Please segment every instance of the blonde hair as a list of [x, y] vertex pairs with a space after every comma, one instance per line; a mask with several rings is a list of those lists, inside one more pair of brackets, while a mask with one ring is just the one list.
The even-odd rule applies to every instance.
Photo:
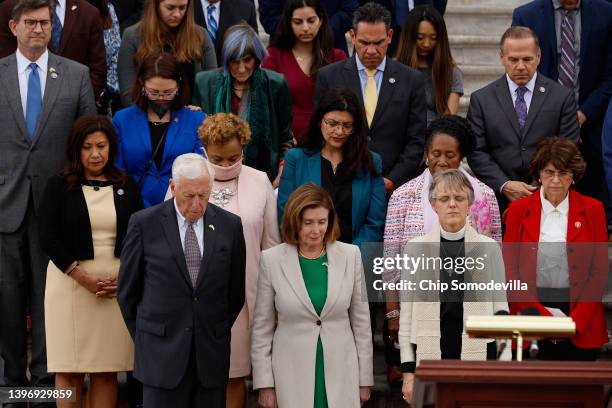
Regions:
[[136, 67], [149, 55], [158, 53], [165, 50], [168, 45], [169, 51], [181, 64], [203, 59], [202, 50], [202, 45], [204, 40], [203, 31], [195, 24], [193, 0], [189, 0], [186, 13], [178, 27], [174, 30], [168, 27], [163, 23], [159, 14], [160, 3], [165, 0], [146, 0], [140, 28], [142, 39], [135, 56]]
[[219, 113], [207, 116], [198, 129], [198, 133], [203, 146], [216, 145], [214, 144], [224, 145], [228, 143], [233, 139], [237, 139], [242, 146], [247, 145], [251, 139], [251, 131], [247, 122], [232, 113]]

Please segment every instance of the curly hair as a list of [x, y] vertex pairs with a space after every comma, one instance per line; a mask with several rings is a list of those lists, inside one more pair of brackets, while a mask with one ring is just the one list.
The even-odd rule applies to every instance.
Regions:
[[459, 151], [462, 157], [466, 157], [474, 151], [476, 144], [476, 136], [469, 122], [464, 118], [457, 115], [447, 115], [432, 121], [427, 129], [425, 139], [425, 151], [427, 152], [435, 136], [441, 134], [447, 135], [455, 139], [459, 146]]
[[198, 129], [198, 133], [203, 146], [215, 144], [225, 145], [234, 139], [238, 140], [243, 147], [251, 141], [251, 131], [247, 122], [232, 113], [218, 113], [216, 114], [207, 116]]
[[540, 178], [540, 172], [550, 163], [560, 171], [571, 171], [573, 175], [573, 179], [576, 183], [581, 180], [583, 176], [587, 165], [575, 143], [569, 139], [564, 137], [550, 137], [542, 140], [538, 145], [530, 163], [529, 172], [535, 182]]

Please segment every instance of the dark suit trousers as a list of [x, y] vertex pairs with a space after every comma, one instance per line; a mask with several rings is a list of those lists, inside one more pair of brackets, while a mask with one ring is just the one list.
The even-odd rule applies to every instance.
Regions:
[[188, 365], [183, 378], [176, 388], [170, 390], [143, 385], [143, 407], [149, 408], [225, 408], [226, 400], [226, 387], [208, 388], [202, 387], [198, 376], [195, 352], [195, 348], [192, 342]]
[[[33, 205], [33, 201], [30, 197], [26, 214], [22, 224], [17, 231], [10, 233], [0, 233], [0, 351], [4, 364], [4, 381], [6, 386], [38, 386], [53, 385], [53, 375], [47, 372], [44, 315], [44, 296], [48, 258], [40, 248], [37, 222]], [[32, 355], [29, 367], [31, 381], [26, 378], [27, 358], [26, 309], [29, 302], [32, 316]]]

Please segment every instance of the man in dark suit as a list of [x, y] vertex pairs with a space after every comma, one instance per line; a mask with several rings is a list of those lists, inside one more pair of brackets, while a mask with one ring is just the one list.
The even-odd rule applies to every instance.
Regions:
[[118, 285], [118, 301], [127, 326], [135, 342], [134, 376], [144, 384], [143, 401], [145, 407], [225, 407], [225, 395], [229, 372], [230, 342], [230, 330], [245, 301], [245, 245], [240, 218], [208, 202], [214, 174], [208, 167], [208, 162], [199, 154], [190, 153], [178, 157], [173, 164], [170, 188], [174, 198], [158, 205], [136, 213], [131, 217], [123, 247]]
[[476, 149], [468, 158], [469, 164], [477, 177], [496, 192], [501, 212], [505, 210], [510, 202], [529, 195], [535, 190], [528, 170], [530, 161], [539, 142], [546, 137], [555, 136], [568, 137], [578, 144], [580, 132], [573, 93], [556, 82], [536, 72], [540, 59], [540, 49], [535, 33], [526, 27], [511, 27], [502, 35], [500, 57], [506, 72], [504, 76], [472, 94], [467, 116], [476, 135]]
[[196, 23], [207, 29], [209, 35], [215, 46], [218, 65], [222, 66], [221, 53], [225, 32], [228, 28], [242, 21], [246, 22], [258, 33], [258, 28], [255, 5], [252, 0], [194, 0], [195, 14]]
[[368, 3], [357, 10], [354, 17], [355, 25], [351, 32], [351, 38], [355, 48], [355, 55], [348, 59], [324, 67], [317, 76], [315, 95], [315, 102], [324, 90], [333, 87], [342, 87], [350, 89], [359, 97], [367, 117], [371, 148], [382, 156], [385, 187], [389, 192], [416, 176], [424, 148], [424, 133], [426, 125], [426, 113], [424, 79], [420, 73], [385, 56], [393, 34], [390, 13], [381, 5], [374, 3]]
[[[47, 372], [44, 318], [44, 295], [48, 260], [40, 246], [36, 216], [42, 194], [49, 177], [60, 172], [64, 165], [66, 141], [74, 120], [81, 115], [97, 113], [87, 68], [75, 62], [55, 55], [47, 51], [47, 44], [51, 37], [52, 27], [51, 16], [53, 11], [50, 0], [19, 0], [12, 11], [13, 18], [8, 22], [12, 35], [17, 37], [17, 51], [0, 60], [0, 142], [2, 156], [0, 163], [0, 351], [4, 364], [4, 384], [13, 387], [53, 385], [53, 376]], [[26, 376], [28, 365], [26, 320], [25, 311], [29, 300], [32, 317], [31, 359], [29, 363], [30, 381]]]
[[[348, 54], [345, 34], [351, 27], [353, 15], [358, 6], [358, 0], [321, 0], [329, 19], [334, 35], [334, 47], [344, 51]], [[278, 25], [283, 9], [284, 0], [259, 0], [259, 10], [261, 23], [266, 33], [273, 35]]]
[[[103, 32], [98, 10], [85, 0], [56, 0], [56, 6], [52, 18], [55, 22], [55, 29], [49, 44], [49, 48], [53, 53], [80, 63], [88, 67], [96, 100], [106, 85], [107, 70], [106, 65], [106, 50], [104, 45]], [[16, 51], [17, 45], [15, 38], [8, 28], [8, 22], [11, 17], [11, 11], [17, 0], [5, 0], [0, 6], [0, 58], [7, 56]]]
[[603, 0], [535, 0], [514, 10], [512, 25], [528, 27], [535, 31], [539, 39], [542, 51], [542, 57], [539, 72], [573, 90], [578, 104], [577, 113], [580, 121], [582, 142], [580, 150], [588, 165], [584, 177], [576, 186], [580, 192], [606, 202], [609, 197], [605, 187], [601, 188], [604, 177], [602, 154], [601, 133], [608, 102], [612, 96], [612, 4]]
[[116, 12], [119, 21], [121, 33], [123, 33], [124, 29], [138, 22], [142, 15], [144, 0], [111, 0]]

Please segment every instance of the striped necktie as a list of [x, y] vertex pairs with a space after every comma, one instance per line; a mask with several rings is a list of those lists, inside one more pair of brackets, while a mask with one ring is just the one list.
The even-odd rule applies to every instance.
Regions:
[[215, 18], [215, 14], [216, 6], [213, 4], [211, 4], [207, 6], [207, 30], [210, 36], [213, 43], [215, 43], [218, 29], [218, 25], [216, 20]]
[[185, 244], [184, 253], [185, 255], [187, 268], [193, 285], [195, 287], [199, 273], [202, 256], [194, 229], [194, 223], [186, 221], [188, 223], [185, 237]]
[[574, 24], [574, 14], [572, 10], [567, 10], [564, 14], [561, 26], [561, 56], [559, 62], [559, 71], [558, 82], [568, 88], [573, 89], [576, 75], [576, 56], [575, 47]]
[[51, 48], [54, 53], [59, 54], [59, 47], [60, 49], [62, 31], [63, 27], [60, 19], [56, 12], [54, 12], [52, 18], [53, 18], [52, 27]]

